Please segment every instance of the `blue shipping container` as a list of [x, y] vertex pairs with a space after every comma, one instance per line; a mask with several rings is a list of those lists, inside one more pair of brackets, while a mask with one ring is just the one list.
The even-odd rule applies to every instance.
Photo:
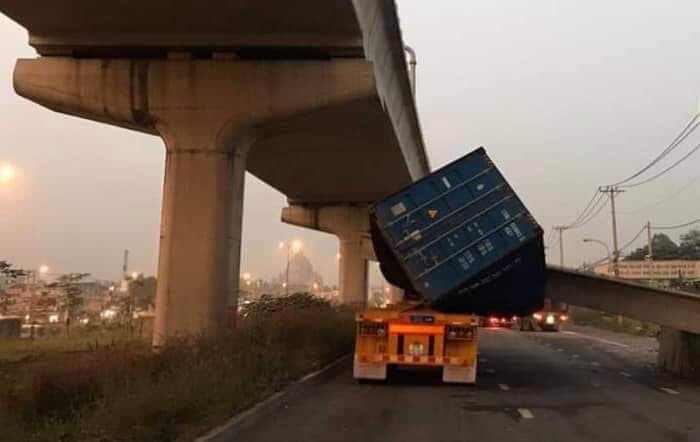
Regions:
[[374, 204], [371, 210], [372, 237], [382, 271], [389, 282], [418, 294], [438, 308], [482, 314], [527, 314], [541, 307], [544, 289], [545, 269], [542, 230], [487, 155], [484, 149], [480, 148], [396, 193]]

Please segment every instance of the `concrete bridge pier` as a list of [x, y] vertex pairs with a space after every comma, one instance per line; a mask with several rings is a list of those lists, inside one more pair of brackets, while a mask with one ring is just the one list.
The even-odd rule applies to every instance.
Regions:
[[683, 377], [692, 378], [700, 376], [700, 335], [667, 327], [661, 327], [661, 333], [659, 339], [659, 343], [658, 366], [660, 370]]
[[355, 308], [360, 309], [366, 306], [368, 294], [368, 261], [373, 258], [374, 252], [368, 235], [369, 229], [369, 220], [367, 206], [363, 204], [353, 205], [308, 206], [294, 205], [283, 209], [282, 220], [287, 223], [336, 235], [339, 240], [339, 283], [340, 295], [342, 302]]
[[[295, 116], [324, 111], [376, 96], [376, 88], [371, 75], [371, 65], [363, 60], [313, 61], [244, 61], [229, 57], [195, 60], [182, 53], [167, 59], [79, 59], [68, 57], [45, 57], [17, 62], [14, 75], [15, 90], [20, 95], [56, 111], [160, 136], [164, 141], [166, 152], [154, 342], [156, 348], [172, 337], [217, 333], [226, 323], [226, 307], [237, 305], [244, 178], [247, 156], [264, 135], [266, 127], [282, 125]], [[359, 282], [367, 275], [356, 257], [359, 243], [356, 238], [358, 215], [350, 215], [351, 221], [337, 220], [339, 236], [344, 239], [346, 294], [350, 283], [358, 302], [362, 295]]]

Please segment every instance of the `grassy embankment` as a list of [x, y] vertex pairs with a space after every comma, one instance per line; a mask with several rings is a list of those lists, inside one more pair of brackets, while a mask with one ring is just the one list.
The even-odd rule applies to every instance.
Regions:
[[121, 335], [88, 335], [38, 340], [30, 346], [17, 342], [0, 342], [0, 441], [183, 441], [190, 440], [301, 376], [351, 351], [354, 330], [351, 314], [304, 295], [295, 295], [286, 299], [255, 304], [246, 318], [241, 319], [237, 329], [219, 338], [172, 342], [159, 354], [151, 352], [148, 343]]

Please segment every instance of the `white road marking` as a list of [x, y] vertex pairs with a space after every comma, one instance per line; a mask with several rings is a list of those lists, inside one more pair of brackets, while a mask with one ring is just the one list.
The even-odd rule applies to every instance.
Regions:
[[580, 357], [579, 356], [578, 354], [574, 354], [573, 356], [572, 354], [572, 358], [576, 359]]
[[611, 345], [612, 345], [624, 348], [629, 348], [629, 345], [624, 344], [617, 342], [601, 338], [596, 337], [575, 332], [571, 331], [562, 331], [562, 333], [566, 334], [573, 335], [597, 341]]
[[557, 348], [556, 351], [558, 352], [562, 352], [565, 351], [561, 348]]
[[506, 384], [498, 384], [499, 388], [503, 391], [510, 391], [510, 387]]
[[625, 377], [631, 377], [631, 374], [627, 372], [623, 371], [619, 372], [619, 374]]
[[487, 363], [488, 361], [488, 359], [486, 358], [479, 358], [479, 362], [483, 363]]
[[495, 369], [491, 368], [487, 368], [489, 369], [486, 369], [486, 372], [490, 374], [494, 374], [495, 373]]
[[522, 419], [534, 419], [534, 415], [533, 414], [529, 409], [525, 408], [518, 408], [518, 410], [517, 410], [520, 415]]
[[598, 362], [591, 362], [591, 365], [597, 367], [601, 366], [600, 365], [600, 363]]
[[676, 395], [680, 394], [680, 392], [676, 390], [669, 388], [665, 387], [661, 387], [660, 390], [672, 395]]

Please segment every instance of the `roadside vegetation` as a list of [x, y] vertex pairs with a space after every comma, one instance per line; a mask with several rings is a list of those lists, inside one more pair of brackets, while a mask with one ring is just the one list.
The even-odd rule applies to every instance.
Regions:
[[[16, 344], [0, 343], [0, 439], [4, 441], [188, 441], [302, 376], [350, 352], [354, 333], [352, 314], [306, 294], [296, 294], [285, 298], [264, 297], [258, 302], [249, 304], [239, 319], [238, 328], [214, 339], [203, 338], [170, 342], [160, 353], [153, 353], [144, 339], [114, 336], [100, 341], [93, 336], [66, 342], [37, 344], [30, 350], [19, 351]], [[5, 358], [3, 353], [9, 350], [10, 356]]]
[[589, 326], [620, 333], [624, 333], [642, 336], [656, 337], [661, 329], [657, 325], [640, 321], [626, 317], [607, 313], [575, 306], [571, 315], [573, 322], [578, 325]]

